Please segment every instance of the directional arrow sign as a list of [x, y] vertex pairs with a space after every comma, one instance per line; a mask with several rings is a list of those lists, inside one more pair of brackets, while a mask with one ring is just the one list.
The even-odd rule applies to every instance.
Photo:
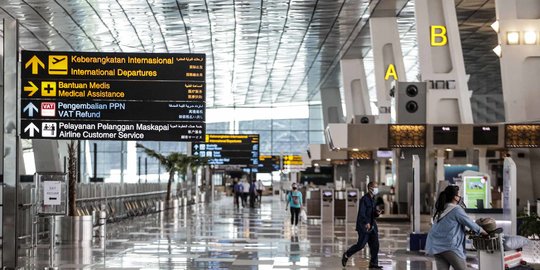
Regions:
[[24, 130], [24, 132], [29, 132], [29, 136], [32, 137], [34, 137], [34, 132], [35, 132], [39, 133], [39, 129], [36, 125], [31, 122]]
[[38, 74], [38, 68], [40, 67], [44, 69], [45, 67], [44, 63], [35, 55], [30, 59], [30, 60], [26, 62], [25, 66], [25, 70], [26, 69], [31, 66], [32, 70], [32, 74]]
[[38, 112], [38, 108], [31, 102], [29, 103], [28, 104], [28, 105], [24, 107], [23, 112], [24, 112], [28, 111], [28, 115], [29, 117], [33, 117], [33, 113], [35, 109], [36, 113]]
[[30, 86], [25, 86], [24, 89], [25, 92], [31, 92], [27, 95], [30, 97], [34, 95], [39, 89], [33, 82], [29, 81]]

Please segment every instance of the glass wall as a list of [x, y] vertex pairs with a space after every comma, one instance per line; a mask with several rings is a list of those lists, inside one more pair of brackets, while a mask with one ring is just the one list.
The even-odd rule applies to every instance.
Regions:
[[[261, 108], [254, 108], [251, 114], [249, 109], [238, 110], [233, 114], [222, 116], [229, 121], [212, 122], [209, 118], [206, 128], [208, 134], [231, 134], [235, 133], [248, 134], [260, 134], [261, 144], [261, 154], [272, 155], [300, 154], [307, 150], [309, 144], [324, 144], [321, 104], [311, 105], [304, 104], [302, 110], [306, 113], [294, 113], [294, 109], [289, 108], [285, 109], [273, 108], [265, 114], [260, 114]], [[97, 164], [97, 178], [104, 178], [104, 182], [145, 183], [166, 182], [169, 176], [154, 158], [147, 156], [141, 148], [136, 147], [137, 142], [164, 155], [174, 152], [187, 153], [188, 142], [146, 142], [124, 141], [81, 141], [81, 171], [82, 181], [86, 182], [94, 176], [94, 164]], [[284, 118], [283, 110], [292, 110], [284, 115], [298, 117]], [[272, 112], [280, 111], [282, 115]], [[260, 119], [249, 119], [250, 116]], [[93, 157], [96, 150], [97, 156]]]

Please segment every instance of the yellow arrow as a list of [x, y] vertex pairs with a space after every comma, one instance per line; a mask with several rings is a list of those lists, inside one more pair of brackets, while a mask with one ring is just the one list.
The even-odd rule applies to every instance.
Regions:
[[26, 86], [22, 89], [25, 91], [30, 92], [29, 97], [33, 96], [39, 89], [33, 82], [29, 81], [30, 86]]
[[38, 74], [38, 69], [40, 65], [44, 70], [45, 66], [44, 63], [35, 55], [28, 61], [27, 61], [25, 65], [25, 69], [29, 67], [30, 66], [32, 66], [32, 74]]

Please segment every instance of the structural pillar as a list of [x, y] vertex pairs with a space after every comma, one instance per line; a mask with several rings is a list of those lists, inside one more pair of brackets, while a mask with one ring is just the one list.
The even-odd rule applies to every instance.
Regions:
[[392, 123], [391, 114], [391, 101], [390, 91], [393, 81], [407, 81], [403, 60], [399, 34], [397, 26], [397, 22], [395, 17], [380, 17], [378, 18], [370, 18], [370, 31], [373, 54], [375, 79], [377, 94], [377, 106], [379, 115], [377, 121], [379, 123]]
[[329, 123], [343, 123], [344, 121], [341, 99], [339, 88], [321, 88], [320, 91], [322, 104], [323, 118], [323, 124], [325, 128]]
[[370, 101], [365, 72], [364, 64], [362, 59], [342, 59], [340, 62], [344, 87], [344, 94], [346, 109], [346, 123], [351, 123], [355, 115], [372, 115], [370, 104]]
[[[500, 57], [501, 74], [506, 121], [511, 123], [535, 121], [540, 119], [540, 96], [537, 91], [540, 84], [540, 77], [537, 73], [540, 69], [540, 2], [532, 0], [496, 0], [496, 13], [499, 26], [498, 32], [501, 52]], [[540, 149], [520, 149], [511, 152], [523, 154], [519, 156], [513, 155], [517, 168], [517, 196], [522, 202], [533, 201], [540, 196], [540, 185], [533, 180], [540, 178]]]
[[472, 109], [470, 103], [471, 92], [468, 88], [468, 79], [465, 69], [454, 0], [416, 0], [415, 5], [416, 23], [418, 39], [419, 61], [421, 81], [426, 81], [428, 85], [427, 100], [427, 123], [440, 124], [460, 123], [469, 124], [473, 123]]
[[2, 148], [3, 152], [2, 167], [3, 175], [2, 198], [2, 265], [3, 269], [17, 269], [18, 247], [18, 228], [17, 224], [18, 214], [18, 196], [19, 173], [18, 169], [19, 139], [19, 122], [18, 115], [19, 109], [17, 99], [18, 57], [18, 25], [16, 21], [11, 19], [4, 19], [3, 24], [2, 65], [3, 89], [2, 93], [3, 101], [3, 111]]

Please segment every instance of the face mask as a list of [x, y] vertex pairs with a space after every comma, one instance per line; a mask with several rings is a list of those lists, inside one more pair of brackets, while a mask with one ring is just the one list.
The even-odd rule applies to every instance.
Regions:
[[377, 195], [379, 193], [379, 189], [377, 188], [373, 188], [372, 190], [372, 194], [375, 195]]
[[293, 190], [296, 190], [298, 188], [296, 187], [292, 187]]

